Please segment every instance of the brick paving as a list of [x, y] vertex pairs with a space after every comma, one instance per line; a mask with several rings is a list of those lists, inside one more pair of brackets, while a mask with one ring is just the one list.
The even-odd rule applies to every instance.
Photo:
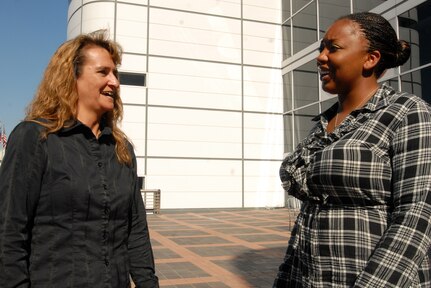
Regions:
[[283, 258], [291, 229], [298, 211], [290, 209], [243, 209], [239, 210], [218, 210], [171, 212], [147, 215], [156, 264], [156, 272], [160, 280], [160, 286], [168, 288], [184, 288], [188, 287], [199, 288], [222, 288], [231, 287], [238, 288], [255, 287], [264, 288], [271, 287], [278, 268]]

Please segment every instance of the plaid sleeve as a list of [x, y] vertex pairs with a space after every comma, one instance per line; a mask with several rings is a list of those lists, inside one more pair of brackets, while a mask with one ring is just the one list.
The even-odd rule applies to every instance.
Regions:
[[431, 120], [429, 107], [424, 103], [418, 101], [413, 105], [402, 105], [401, 111], [406, 111], [399, 127], [395, 132], [392, 144], [392, 184], [393, 210], [390, 217], [388, 228], [368, 262], [363, 271], [356, 280], [354, 287], [411, 287], [421, 264], [427, 256], [427, 251], [430, 245], [431, 225], [431, 194], [430, 190], [431, 174]]

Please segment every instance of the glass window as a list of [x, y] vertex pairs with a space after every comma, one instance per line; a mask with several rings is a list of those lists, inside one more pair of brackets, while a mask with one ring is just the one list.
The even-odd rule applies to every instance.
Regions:
[[[400, 38], [410, 43], [411, 47], [411, 54], [410, 58], [401, 68], [402, 71], [406, 71], [426, 64], [431, 63], [431, 31], [430, 27], [431, 15], [431, 1], [426, 1], [418, 6], [400, 15], [398, 18], [400, 29]], [[429, 77], [428, 80], [431, 80]]]
[[293, 17], [292, 23], [293, 27], [293, 53], [296, 53], [307, 47], [311, 44], [317, 42], [317, 24], [316, 7], [316, 3], [314, 2], [309, 5], [303, 10]]
[[401, 88], [399, 85], [397, 78], [392, 78], [386, 82], [393, 88], [398, 91], [399, 90], [408, 92], [416, 95], [422, 98], [426, 101], [431, 104], [431, 66], [426, 67], [426, 68], [414, 71], [410, 73], [407, 73], [401, 76]]
[[422, 69], [418, 72], [420, 72], [421, 83], [420, 81], [421, 87], [421, 97], [429, 103], [431, 104], [431, 67], [429, 66], [426, 68]]
[[384, 82], [386, 83], [394, 89], [394, 90], [399, 91], [399, 84], [397, 76], [396, 78], [392, 78]]
[[335, 20], [342, 16], [346, 15], [350, 13], [350, 5], [348, 1], [343, 1], [323, 0], [319, 0], [319, 5], [320, 37], [323, 37], [325, 33]]
[[297, 144], [298, 143], [308, 135], [311, 129], [315, 124], [315, 121], [311, 121], [315, 116], [319, 114], [319, 106], [320, 105], [316, 104], [314, 105], [313, 105], [297, 111], [294, 113], [295, 125], [295, 144]]
[[381, 4], [387, 1], [385, 0], [354, 0], [353, 3], [353, 12], [358, 12], [369, 11]]
[[285, 152], [289, 152], [293, 151], [294, 147], [293, 131], [292, 126], [293, 128], [293, 118], [291, 113], [287, 114], [285, 114], [283, 118], [284, 122], [284, 150]]
[[408, 92], [416, 95], [420, 97], [422, 97], [421, 80], [421, 72], [419, 71], [414, 71], [414, 72], [406, 74], [401, 76], [401, 87], [402, 91]]
[[120, 81], [122, 85], [141, 86], [146, 86], [146, 74], [144, 73], [134, 73], [124, 72], [120, 72], [119, 75]]
[[295, 69], [293, 72], [294, 94], [294, 108], [299, 108], [306, 105], [319, 101], [318, 86], [319, 82], [315, 59]]
[[327, 100], [321, 102], [321, 111], [323, 112], [330, 108], [330, 107], [338, 101], [338, 97], [335, 97], [331, 98]]
[[431, 85], [430, 81], [431, 77], [431, 66], [423, 69], [412, 72], [401, 76], [401, 90], [412, 93], [424, 99], [429, 103], [431, 103]]
[[290, 72], [288, 73], [283, 75], [283, 106], [284, 104], [283, 111], [285, 112], [289, 111], [293, 109], [292, 100], [292, 80], [291, 82], [292, 76], [292, 72]]
[[293, 12], [294, 13], [295, 13], [301, 9], [305, 6], [311, 1], [309, 0], [293, 0], [292, 4]]
[[282, 25], [282, 29], [283, 45], [283, 60], [284, 60], [291, 56], [291, 40], [292, 42], [291, 35], [291, 20], [289, 20], [285, 23], [287, 24]]
[[284, 21], [288, 19], [291, 15], [290, 14], [290, 0], [282, 0], [282, 21]]

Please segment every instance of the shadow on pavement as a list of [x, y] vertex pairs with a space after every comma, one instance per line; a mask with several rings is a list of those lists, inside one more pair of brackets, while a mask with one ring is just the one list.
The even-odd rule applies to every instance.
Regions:
[[214, 261], [214, 262], [235, 274], [240, 275], [249, 283], [249, 287], [258, 288], [271, 288], [279, 266], [283, 260], [286, 248], [286, 246], [281, 246], [280, 246], [259, 250], [249, 250], [237, 256], [232, 260], [226, 261]]

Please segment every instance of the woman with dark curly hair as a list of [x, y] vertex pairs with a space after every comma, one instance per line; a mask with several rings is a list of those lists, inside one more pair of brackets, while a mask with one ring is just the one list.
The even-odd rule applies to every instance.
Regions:
[[431, 109], [423, 100], [412, 94], [396, 91], [387, 85], [378, 83], [378, 79], [387, 69], [399, 66], [406, 62], [410, 55], [410, 48], [407, 42], [400, 40], [388, 21], [375, 13], [363, 12], [341, 17], [329, 28], [321, 42], [317, 63], [323, 90], [338, 96], [338, 102], [314, 119], [318, 122], [306, 138], [283, 161], [280, 173], [284, 189], [289, 193], [302, 201], [301, 208], [291, 235], [283, 264], [279, 268], [274, 287], [423, 287], [431, 287], [429, 250], [431, 231]]
[[136, 171], [136, 161], [132, 146], [117, 125], [122, 118], [122, 104], [120, 96], [117, 67], [121, 62], [122, 47], [107, 38], [105, 30], [85, 35], [80, 35], [60, 46], [51, 59], [34, 99], [28, 109], [26, 119], [18, 125], [10, 135], [0, 172], [0, 288], [15, 287], [130, 287], [130, 277], [137, 287], [158, 287], [144, 206], [141, 196]]

